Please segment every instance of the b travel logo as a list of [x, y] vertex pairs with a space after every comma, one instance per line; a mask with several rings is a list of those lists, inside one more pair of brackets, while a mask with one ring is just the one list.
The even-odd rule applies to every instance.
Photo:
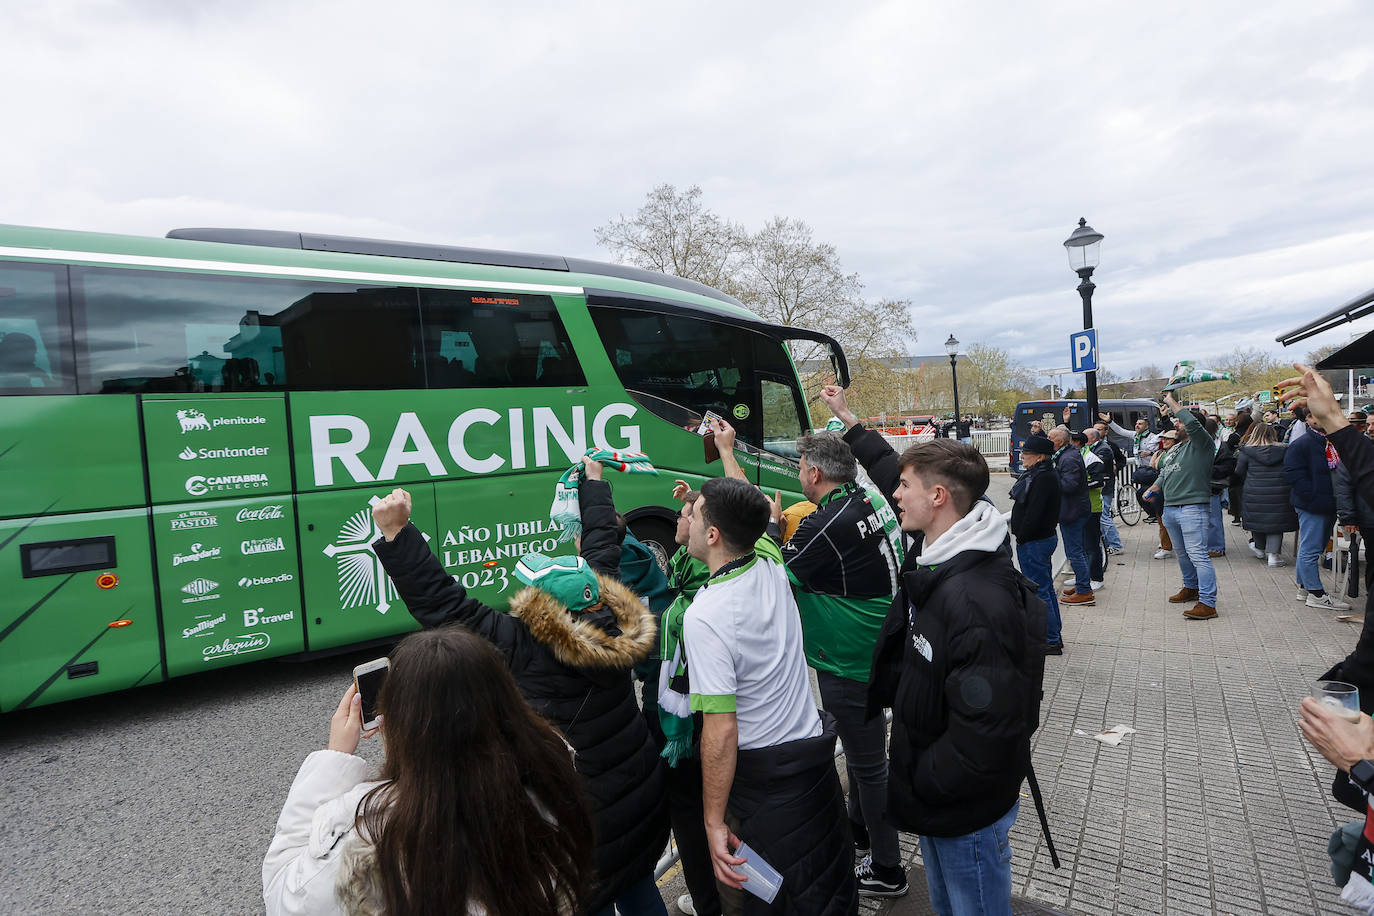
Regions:
[[262, 416], [237, 416], [208, 418], [203, 412], [196, 408], [177, 410], [176, 417], [181, 433], [186, 434], [199, 431], [209, 431], [216, 428], [227, 426], [258, 426], [267, 424], [267, 418]]

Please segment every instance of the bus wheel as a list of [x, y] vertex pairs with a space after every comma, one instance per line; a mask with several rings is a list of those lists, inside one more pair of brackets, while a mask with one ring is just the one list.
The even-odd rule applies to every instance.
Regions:
[[670, 559], [679, 546], [675, 543], [676, 524], [654, 515], [643, 515], [638, 518], [627, 520], [628, 527], [635, 537], [649, 548], [663, 572], [667, 576]]

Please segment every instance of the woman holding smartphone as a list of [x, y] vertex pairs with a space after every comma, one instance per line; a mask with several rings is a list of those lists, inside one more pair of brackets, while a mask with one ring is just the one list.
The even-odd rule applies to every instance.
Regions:
[[447, 626], [411, 634], [396, 646], [378, 701], [386, 757], [378, 778], [369, 778], [367, 762], [355, 754], [362, 732], [362, 708], [356, 687], [350, 684], [332, 718], [328, 748], [308, 755], [291, 788], [262, 867], [267, 914], [533, 914], [559, 916], [583, 911], [593, 874], [590, 809], [566, 741], [524, 701], [503, 658], [486, 640], [461, 627]]

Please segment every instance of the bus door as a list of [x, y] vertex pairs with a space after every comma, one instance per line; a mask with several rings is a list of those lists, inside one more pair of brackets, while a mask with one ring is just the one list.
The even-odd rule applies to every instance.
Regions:
[[154, 542], [167, 671], [176, 676], [257, 659], [299, 652], [304, 648], [299, 558], [284, 396], [280, 392], [228, 396], [144, 395], [142, 407]]
[[10, 711], [163, 680], [136, 410], [135, 397], [46, 396], [0, 398], [0, 569], [6, 592], [0, 611], [0, 711]]

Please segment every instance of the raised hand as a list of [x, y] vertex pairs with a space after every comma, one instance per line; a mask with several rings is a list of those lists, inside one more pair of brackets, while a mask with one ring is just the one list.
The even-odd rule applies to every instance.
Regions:
[[388, 543], [409, 523], [412, 507], [412, 499], [410, 494], [402, 488], [395, 488], [392, 492], [373, 505], [372, 514], [375, 522]]

